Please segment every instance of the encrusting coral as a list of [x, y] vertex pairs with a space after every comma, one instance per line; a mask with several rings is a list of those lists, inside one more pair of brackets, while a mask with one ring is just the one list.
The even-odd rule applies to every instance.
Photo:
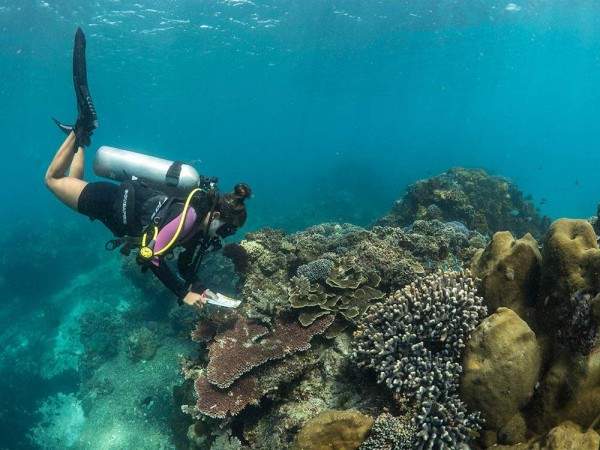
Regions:
[[397, 201], [388, 215], [381, 219], [377, 224], [388, 226], [408, 226], [416, 220], [423, 219], [427, 220], [460, 221], [472, 229], [488, 235], [498, 231], [509, 231], [521, 236], [529, 231], [534, 237], [542, 237], [550, 222], [547, 217], [542, 217], [529, 199], [525, 198], [514, 184], [503, 178], [489, 175], [481, 169], [454, 168], [442, 174], [425, 180], [420, 180], [408, 187], [407, 192], [402, 199]]
[[553, 428], [545, 435], [541, 437], [533, 439], [526, 443], [522, 443], [514, 445], [502, 445], [494, 446], [493, 449], [504, 450], [597, 450], [600, 446], [600, 435], [592, 429], [583, 429], [576, 424], [570, 421], [566, 421]]
[[535, 240], [529, 233], [520, 239], [515, 239], [510, 232], [497, 232], [493, 236], [491, 241], [487, 247], [476, 254], [471, 265], [471, 270], [474, 276], [481, 279], [480, 291], [490, 312], [500, 307], [510, 308], [522, 317], [526, 317], [527, 312], [534, 306], [540, 279], [542, 258]]
[[359, 366], [375, 370], [379, 383], [384, 383], [392, 390], [416, 402], [418, 413], [416, 419], [418, 448], [437, 448], [441, 445], [453, 446], [469, 441], [471, 433], [480, 427], [478, 413], [467, 413], [466, 408], [457, 395], [459, 377], [462, 371], [461, 362], [462, 354], [470, 334], [486, 315], [486, 309], [481, 298], [477, 296], [473, 280], [464, 274], [453, 272], [432, 274], [417, 281], [397, 292], [382, 302], [373, 306], [361, 321], [354, 335], [354, 346], [353, 357]]
[[297, 435], [294, 450], [326, 450], [330, 449], [343, 450], [357, 450], [373, 425], [374, 419], [355, 410], [336, 411], [330, 410], [321, 413], [307, 422]]

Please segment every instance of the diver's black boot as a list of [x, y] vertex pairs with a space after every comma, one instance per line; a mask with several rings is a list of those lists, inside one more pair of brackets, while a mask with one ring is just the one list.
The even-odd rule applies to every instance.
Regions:
[[87, 82], [87, 74], [85, 54], [86, 43], [85, 36], [80, 27], [76, 32], [73, 53], [73, 77], [74, 87], [77, 103], [78, 116], [75, 125], [72, 126], [64, 124], [53, 118], [58, 127], [68, 135], [72, 130], [76, 136], [76, 142], [75, 153], [79, 146], [88, 146], [91, 142], [91, 136], [98, 125], [97, 116], [96, 111], [89, 90]]

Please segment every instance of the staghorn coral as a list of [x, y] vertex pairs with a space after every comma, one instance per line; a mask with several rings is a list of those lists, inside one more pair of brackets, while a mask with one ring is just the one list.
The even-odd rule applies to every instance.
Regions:
[[321, 413], [307, 422], [297, 435], [294, 450], [323, 450], [333, 448], [341, 450], [357, 450], [373, 425], [373, 419], [355, 410], [347, 410], [341, 411], [329, 410]]
[[377, 417], [368, 437], [359, 448], [359, 450], [409, 450], [413, 449], [416, 438], [417, 431], [413, 423], [412, 418], [408, 415], [396, 417], [386, 412]]
[[454, 168], [435, 177], [418, 181], [409, 187], [404, 197], [396, 202], [389, 214], [378, 221], [378, 225], [391, 226], [407, 226], [419, 219], [429, 220], [460, 221], [470, 228], [486, 234], [507, 230], [519, 235], [529, 233], [538, 238], [543, 235], [549, 224], [549, 218], [541, 216], [531, 201], [527, 200], [514, 184], [504, 178], [491, 176], [481, 169]]
[[359, 366], [373, 369], [377, 374], [377, 381], [416, 402], [418, 413], [414, 424], [419, 428], [418, 439], [418, 448], [436, 448], [439, 443], [452, 446], [468, 440], [469, 433], [480, 428], [478, 413], [468, 414], [464, 405], [458, 398], [456, 393], [462, 368], [460, 363], [463, 351], [470, 334], [486, 315], [486, 309], [481, 298], [477, 296], [473, 280], [463, 273], [449, 272], [429, 275], [397, 292], [382, 302], [373, 306], [360, 322], [354, 336], [353, 358]]
[[223, 389], [230, 387], [236, 380], [253, 369], [270, 361], [284, 358], [291, 354], [309, 349], [311, 339], [316, 335], [323, 333], [333, 321], [333, 317], [327, 316], [316, 320], [309, 326], [303, 327], [293, 319], [280, 317], [276, 319], [274, 328], [271, 332], [264, 326], [250, 322], [244, 318], [239, 318], [234, 327], [217, 336], [209, 346], [209, 363], [207, 369], [207, 377], [210, 383]]

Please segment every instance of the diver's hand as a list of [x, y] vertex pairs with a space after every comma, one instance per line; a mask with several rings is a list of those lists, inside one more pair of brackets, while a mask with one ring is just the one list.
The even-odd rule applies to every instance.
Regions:
[[202, 309], [206, 303], [207, 299], [206, 291], [200, 294], [195, 292], [189, 291], [182, 300], [186, 305], [198, 308], [198, 309]]

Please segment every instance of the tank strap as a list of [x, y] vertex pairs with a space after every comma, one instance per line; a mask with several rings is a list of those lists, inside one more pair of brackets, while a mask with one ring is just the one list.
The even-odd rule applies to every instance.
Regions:
[[176, 187], [178, 185], [181, 172], [182, 168], [183, 162], [179, 161], [174, 161], [171, 165], [167, 171], [165, 178], [166, 184], [170, 186]]

